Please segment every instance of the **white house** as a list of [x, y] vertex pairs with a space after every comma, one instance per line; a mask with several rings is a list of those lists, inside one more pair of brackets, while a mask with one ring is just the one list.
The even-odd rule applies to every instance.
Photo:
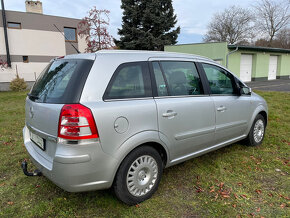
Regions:
[[[0, 59], [7, 61], [7, 50], [6, 41], [8, 41], [8, 45], [11, 62], [11, 66], [6, 69], [0, 69], [0, 90], [8, 90], [10, 81], [16, 77], [16, 72], [22, 78], [30, 85], [34, 82], [36, 78], [50, 61], [52, 59], [59, 56], [76, 53], [76, 51], [71, 44], [73, 44], [80, 52], [84, 52], [86, 45], [85, 39], [78, 36], [77, 31], [77, 26], [80, 21], [81, 20], [70, 18], [46, 15], [43, 14], [42, 6], [42, 2], [38, 1], [25, 1], [26, 7], [26, 12], [0, 10], [1, 15], [0, 20]], [[7, 39], [5, 39], [3, 17], [6, 18]], [[61, 34], [54, 25], [58, 27], [64, 35]], [[3, 12], [5, 12], [4, 17]]]

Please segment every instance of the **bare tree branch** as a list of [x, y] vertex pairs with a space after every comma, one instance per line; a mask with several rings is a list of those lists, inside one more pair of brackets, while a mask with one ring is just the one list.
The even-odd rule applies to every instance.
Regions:
[[288, 26], [289, 26], [290, 18], [289, 9], [290, 11], [290, 0], [279, 0], [281, 1], [273, 0], [258, 0], [254, 6], [255, 11], [256, 25], [257, 29], [259, 30], [263, 33], [268, 35], [269, 39], [269, 44], [270, 46], [272, 42], [275, 37], [280, 30]]
[[223, 12], [215, 14], [212, 19], [208, 26], [208, 30], [203, 40], [207, 42], [220, 42], [225, 41], [231, 44], [240, 43], [246, 43], [252, 39], [253, 21], [253, 17], [249, 10], [239, 7], [235, 6], [231, 6], [230, 8], [224, 10]]
[[285, 28], [280, 30], [275, 37], [275, 40], [274, 38], [270, 44], [269, 40], [262, 38], [257, 40], [255, 43], [256, 46], [271, 47], [282, 48], [286, 49], [290, 49], [290, 28]]

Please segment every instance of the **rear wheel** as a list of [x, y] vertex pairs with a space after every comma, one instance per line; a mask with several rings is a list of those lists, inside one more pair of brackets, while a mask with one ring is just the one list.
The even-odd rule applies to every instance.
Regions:
[[160, 181], [163, 169], [163, 165], [162, 160], [158, 152], [153, 148], [149, 146], [142, 146], [132, 151], [123, 161], [116, 175], [114, 186], [114, 190], [116, 195], [118, 199], [129, 205], [134, 205], [146, 200], [150, 198], [157, 189]]
[[260, 114], [258, 114], [255, 119], [252, 126], [247, 138], [246, 139], [246, 144], [250, 146], [256, 146], [261, 144], [264, 138], [265, 132], [265, 121], [264, 117]]

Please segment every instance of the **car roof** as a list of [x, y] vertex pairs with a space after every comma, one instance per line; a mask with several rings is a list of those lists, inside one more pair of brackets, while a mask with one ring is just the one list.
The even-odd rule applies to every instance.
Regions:
[[67, 59], [87, 59], [94, 60], [97, 56], [108, 55], [112, 56], [127, 55], [134, 55], [136, 58], [141, 59], [147, 60], [150, 58], [180, 58], [191, 59], [195, 59], [213, 62], [211, 59], [197, 55], [186, 54], [182, 53], [171, 52], [157, 51], [153, 51], [133, 50], [100, 50], [94, 53], [87, 53], [68, 55], [64, 57]]
[[211, 60], [209, 59], [201, 56], [188, 54], [182, 53], [173, 52], [157, 51], [136, 50], [135, 50], [101, 50], [96, 52], [97, 56], [99, 54], [131, 54], [144, 57], [144, 59], [153, 58], [151, 57], [170, 58], [188, 58], [192, 59], [193, 58], [198, 59], [202, 59]]

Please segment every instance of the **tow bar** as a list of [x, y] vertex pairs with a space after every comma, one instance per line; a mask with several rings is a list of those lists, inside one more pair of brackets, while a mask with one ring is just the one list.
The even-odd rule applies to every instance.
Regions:
[[41, 170], [40, 172], [38, 169], [34, 170], [34, 172], [28, 172], [27, 169], [27, 161], [25, 160], [21, 163], [21, 167], [23, 171], [23, 173], [27, 176], [42, 176]]

